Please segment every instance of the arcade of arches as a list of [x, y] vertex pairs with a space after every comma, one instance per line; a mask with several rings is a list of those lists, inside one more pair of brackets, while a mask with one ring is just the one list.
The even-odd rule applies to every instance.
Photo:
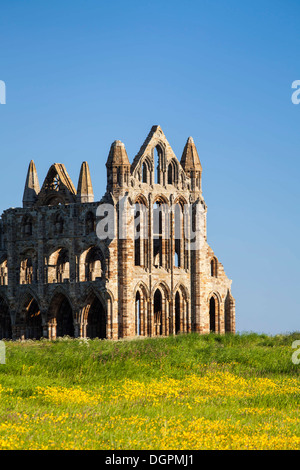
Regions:
[[108, 338], [107, 331], [107, 308], [110, 304], [110, 298], [105, 301], [94, 293], [90, 294], [78, 312], [75, 312], [68, 297], [64, 294], [60, 292], [53, 296], [47, 312], [42, 312], [36, 299], [31, 294], [26, 295], [21, 308], [15, 317], [15, 321], [12, 321], [13, 315], [10, 313], [8, 304], [4, 298], [0, 297], [0, 339], [40, 339], [44, 337], [52, 340], [62, 336], [97, 338], [103, 339]]
[[[111, 330], [112, 320], [112, 301], [109, 296], [105, 301], [93, 291], [88, 295], [81, 308], [75, 311], [70, 300], [64, 293], [59, 292], [53, 295], [47, 312], [42, 312], [36, 299], [28, 293], [25, 298], [18, 313], [13, 322], [8, 303], [4, 298], [0, 296], [0, 339], [39, 339], [43, 337], [53, 339], [64, 336], [90, 338], [112, 338]], [[144, 285], [139, 285], [135, 292], [135, 336], [165, 336], [191, 332], [193, 328], [190, 309], [190, 303], [186, 289], [182, 286], [178, 287], [172, 300], [170, 294], [164, 285], [158, 285], [151, 297]], [[209, 315], [209, 331], [218, 333], [222, 331], [221, 322], [224, 326], [223, 332], [230, 332], [232, 327], [232, 313], [233, 309], [230, 295], [226, 296], [222, 310], [219, 295], [213, 293], [208, 301]], [[221, 309], [223, 313], [223, 321], [221, 317]]]

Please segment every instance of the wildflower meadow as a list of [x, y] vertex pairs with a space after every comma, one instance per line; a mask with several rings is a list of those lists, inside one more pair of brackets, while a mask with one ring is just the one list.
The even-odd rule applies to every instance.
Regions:
[[300, 334], [269, 336], [253, 334], [229, 335], [203, 335], [190, 334], [164, 338], [149, 338], [127, 341], [85, 340], [62, 338], [52, 342], [47, 340], [16, 342], [6, 341], [6, 363], [0, 365], [0, 449], [63, 450], [99, 449], [112, 450], [163, 450], [287, 449], [296, 450], [300, 448], [299, 404], [300, 366], [292, 362], [292, 342], [300, 338]]

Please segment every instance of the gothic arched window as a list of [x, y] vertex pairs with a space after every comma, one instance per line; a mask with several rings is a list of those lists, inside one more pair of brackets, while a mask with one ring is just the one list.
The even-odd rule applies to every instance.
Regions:
[[142, 169], [142, 181], [143, 183], [147, 183], [148, 170], [146, 162], [143, 162]]
[[214, 256], [211, 260], [210, 264], [211, 272], [211, 276], [213, 277], [217, 277], [218, 272], [217, 274], [218, 268], [217, 260]]
[[162, 164], [163, 156], [163, 152], [161, 147], [159, 146], [161, 145], [157, 145], [154, 150], [154, 168], [153, 183], [156, 184], [162, 184], [161, 177]]
[[178, 181], [177, 174], [177, 166], [174, 160], [174, 159], [169, 163], [168, 168], [168, 184], [177, 184], [177, 179]]
[[87, 254], [85, 263], [86, 269], [86, 281], [94, 281], [102, 278], [105, 271], [105, 262], [104, 257], [100, 248], [96, 246], [90, 248]]

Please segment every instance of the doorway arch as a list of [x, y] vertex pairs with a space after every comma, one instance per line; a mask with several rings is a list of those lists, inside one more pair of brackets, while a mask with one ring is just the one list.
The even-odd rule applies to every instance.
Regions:
[[59, 293], [54, 294], [50, 303], [49, 312], [49, 321], [53, 328], [54, 326], [54, 331], [52, 331], [52, 338], [67, 336], [74, 337], [74, 331], [73, 310], [70, 302], [68, 298], [63, 293], [59, 292]]
[[209, 332], [214, 333], [219, 333], [219, 317], [220, 303], [218, 295], [216, 293], [212, 293], [212, 294], [209, 299]]
[[83, 308], [82, 321], [84, 328], [83, 337], [104, 339], [107, 338], [107, 316], [105, 303], [102, 300], [96, 293], [92, 291], [88, 296], [86, 300], [85, 304]]
[[154, 334], [155, 336], [162, 335], [163, 333], [163, 317], [162, 313], [163, 303], [162, 294], [160, 290], [161, 289], [157, 289], [154, 294]]

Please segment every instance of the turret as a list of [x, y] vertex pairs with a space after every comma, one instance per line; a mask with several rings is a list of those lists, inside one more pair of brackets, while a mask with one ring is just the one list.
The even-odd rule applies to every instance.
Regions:
[[111, 146], [108, 158], [106, 163], [107, 171], [107, 190], [113, 190], [125, 187], [129, 185], [130, 171], [130, 165], [127, 153], [124, 144], [120, 141], [116, 139]]
[[38, 195], [40, 191], [40, 187], [39, 183], [38, 178], [36, 167], [33, 160], [31, 160], [29, 166], [27, 174], [26, 180], [23, 197], [23, 207], [32, 207], [35, 203], [37, 199], [37, 195]]
[[93, 190], [90, 173], [89, 167], [87, 162], [86, 161], [82, 163], [78, 182], [77, 194], [77, 198], [78, 202], [85, 203], [95, 202], [94, 201], [94, 195]]
[[192, 191], [201, 191], [201, 182], [202, 168], [198, 153], [193, 139], [192, 137], [189, 137], [185, 146], [183, 152], [181, 159], [181, 165], [185, 171], [187, 175], [191, 178], [191, 187]]

